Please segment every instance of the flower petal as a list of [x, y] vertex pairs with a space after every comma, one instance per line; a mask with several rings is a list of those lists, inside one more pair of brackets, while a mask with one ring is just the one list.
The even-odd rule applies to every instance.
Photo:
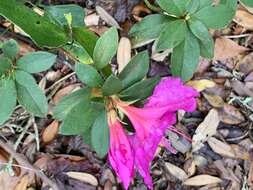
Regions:
[[126, 189], [127, 189], [134, 175], [134, 155], [129, 142], [128, 138], [125, 133], [120, 122], [117, 120], [113, 122], [114, 123], [109, 122], [110, 132], [110, 141], [109, 160], [111, 165], [115, 172], [122, 182], [125, 188]]

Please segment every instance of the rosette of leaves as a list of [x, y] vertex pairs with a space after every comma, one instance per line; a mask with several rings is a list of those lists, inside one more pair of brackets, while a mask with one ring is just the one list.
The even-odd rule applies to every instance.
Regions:
[[46, 70], [52, 66], [56, 59], [56, 55], [46, 52], [41, 51], [29, 53], [26, 54], [17, 60], [16, 58], [19, 51], [18, 45], [16, 41], [11, 39], [3, 43], [1, 47], [2, 53], [0, 56], [0, 97], [1, 101], [0, 108], [0, 125], [2, 125], [10, 116], [14, 110], [17, 102], [25, 108], [29, 112], [35, 116], [41, 117], [45, 117], [47, 115], [48, 109], [47, 99], [31, 74], [41, 72]]
[[85, 143], [90, 144], [95, 149], [99, 156], [103, 157], [107, 154], [109, 143], [109, 132], [106, 113], [106, 100], [112, 96], [117, 96], [129, 102], [143, 100], [149, 96], [152, 92], [154, 87], [160, 80], [158, 77], [146, 79], [144, 79], [149, 69], [149, 57], [147, 51], [141, 52], [134, 56], [121, 73], [117, 74], [112, 73], [110, 66], [110, 62], [116, 53], [118, 45], [118, 33], [115, 27], [112, 27], [99, 38], [95, 46], [93, 56], [92, 55], [93, 63], [91, 64], [76, 63], [75, 69], [77, 76], [85, 85], [85, 87], [76, 91], [70, 95], [61, 99], [54, 109], [53, 114], [56, 119], [64, 121], [63, 122], [60, 128], [60, 133], [67, 135], [74, 135], [78, 134], [83, 136]]
[[163, 51], [167, 49], [173, 49], [170, 66], [173, 75], [179, 76], [185, 81], [191, 78], [199, 62], [199, 57], [212, 58], [213, 56], [214, 43], [212, 37], [209, 33], [208, 29], [217, 29], [222, 28], [228, 25], [234, 16], [237, 4], [237, 0], [221, 0], [219, 4], [214, 4], [212, 0], [156, 0], [156, 2], [161, 8], [160, 14], [155, 14], [145, 17], [131, 28], [129, 34], [132, 39], [133, 46], [136, 47], [142, 46], [155, 40], [155, 46], [157, 52]]

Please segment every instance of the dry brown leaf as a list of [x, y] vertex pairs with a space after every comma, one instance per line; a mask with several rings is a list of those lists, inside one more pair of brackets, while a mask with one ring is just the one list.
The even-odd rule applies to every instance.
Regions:
[[55, 120], [56, 121], [53, 121], [50, 125], [49, 124], [43, 132], [42, 135], [42, 140], [44, 143], [48, 143], [52, 141], [57, 136], [59, 128], [59, 122]]
[[84, 20], [85, 24], [85, 26], [97, 26], [99, 22], [99, 16], [95, 13], [85, 16]]
[[237, 69], [241, 72], [245, 74], [246, 75], [250, 73], [252, 70], [253, 72], [253, 52], [249, 54], [248, 54], [242, 59], [237, 63], [236, 68]]
[[204, 93], [203, 94], [203, 95], [207, 101], [208, 101], [210, 105], [216, 108], [219, 108], [224, 106], [224, 102], [222, 98], [219, 96], [214, 94]]
[[215, 86], [215, 82], [214, 82], [210, 80], [204, 79], [200, 79], [202, 80], [192, 80], [186, 83], [186, 85], [190, 86], [197, 90], [199, 92], [200, 92], [206, 89], [207, 88], [211, 88]]
[[239, 145], [235, 144], [232, 144], [231, 146], [235, 154], [235, 156], [237, 159], [248, 160], [249, 160], [250, 156], [248, 151], [243, 147]]
[[223, 156], [232, 157], [230, 158], [235, 158], [235, 154], [231, 146], [213, 137], [211, 137], [208, 141], [208, 143], [211, 148], [214, 152]]
[[221, 38], [217, 38], [215, 42], [214, 53], [214, 59], [217, 60], [226, 60], [226, 59], [235, 57], [242, 53], [243, 53], [248, 50], [248, 49], [244, 47], [237, 44], [237, 43], [230, 39], [219, 37]]
[[220, 178], [208, 175], [197, 175], [199, 176], [195, 176], [186, 180], [183, 184], [189, 186], [200, 186], [212, 184], [220, 183], [223, 181]]
[[131, 58], [131, 43], [129, 39], [125, 37], [122, 37], [120, 40], [117, 52], [117, 56], [118, 68], [119, 73], [123, 70], [126, 65], [130, 62]]
[[68, 95], [77, 90], [80, 89], [80, 84], [72, 84], [70, 85], [69, 85], [63, 88], [57, 92], [54, 96], [52, 100], [54, 104], [57, 104], [61, 99], [62, 98], [67, 95]]
[[28, 176], [26, 175], [24, 176], [23, 176], [17, 185], [14, 190], [26, 190], [29, 182]]
[[82, 181], [86, 183], [88, 183], [94, 186], [98, 186], [98, 182], [96, 178], [97, 177], [95, 177], [92, 175], [87, 173], [77, 172], [67, 172], [66, 174], [70, 177], [74, 179], [76, 179]]
[[109, 25], [111, 26], [115, 26], [116, 28], [121, 29], [121, 28], [118, 23], [106, 10], [99, 6], [96, 6], [96, 11], [99, 15], [101, 18], [102, 19]]
[[235, 80], [231, 81], [231, 83], [232, 87], [236, 93], [240, 96], [251, 96], [249, 97], [253, 98], [253, 92], [243, 83], [237, 80]]
[[197, 128], [194, 135], [193, 134], [192, 150], [193, 152], [198, 150], [202, 147], [204, 142], [205, 142], [212, 136], [216, 134], [217, 128], [220, 121], [218, 113], [216, 109], [211, 109], [208, 114], [205, 118], [204, 120]]
[[239, 124], [245, 120], [244, 116], [242, 114], [238, 109], [233, 106], [228, 104], [224, 104], [223, 108], [222, 108], [218, 110], [220, 118], [221, 121], [227, 124], [229, 124], [234, 125]]
[[236, 14], [233, 20], [238, 24], [242, 26], [246, 29], [249, 30], [253, 30], [253, 15], [250, 13], [244, 10], [240, 10], [240, 9], [236, 11]]
[[182, 181], [183, 181], [188, 178], [188, 177], [185, 171], [182, 169], [168, 162], [165, 163], [166, 168], [169, 172], [169, 173], [178, 179]]

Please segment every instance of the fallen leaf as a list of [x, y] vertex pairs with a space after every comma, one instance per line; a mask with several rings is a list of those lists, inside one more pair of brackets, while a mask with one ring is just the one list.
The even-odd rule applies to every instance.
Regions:
[[95, 14], [97, 13], [92, 13], [94, 14], [87, 15], [84, 19], [85, 26], [97, 26], [99, 22], [99, 15]]
[[216, 108], [218, 108], [223, 107], [225, 103], [224, 103], [223, 99], [219, 96], [214, 94], [207, 93], [203, 93], [203, 95], [210, 105]]
[[184, 170], [168, 162], [165, 163], [166, 168], [169, 172], [169, 173], [181, 181], [183, 181], [188, 178], [188, 177]]
[[24, 176], [23, 176], [17, 185], [14, 190], [26, 190], [29, 182], [28, 176], [26, 175]]
[[244, 10], [239, 10], [241, 9], [237, 10], [235, 16], [233, 20], [238, 24], [242, 26], [246, 29], [249, 30], [253, 30], [253, 15], [250, 13]]
[[122, 37], [119, 42], [118, 50], [117, 51], [117, 56], [118, 68], [119, 74], [129, 62], [131, 59], [131, 43], [129, 39], [125, 37]]
[[246, 56], [237, 63], [236, 68], [238, 70], [246, 75], [249, 74], [252, 70], [253, 72], [253, 52], [246, 55]]
[[244, 116], [242, 114], [238, 109], [233, 106], [228, 104], [224, 104], [224, 106], [218, 110], [220, 118], [220, 120], [224, 123], [234, 125], [239, 124], [245, 120]]
[[111, 26], [115, 26], [116, 28], [121, 29], [121, 28], [118, 23], [106, 10], [99, 6], [96, 6], [96, 11], [101, 18], [102, 19], [109, 25]]
[[59, 122], [55, 120], [56, 121], [54, 121], [46, 127], [47, 128], [43, 131], [42, 136], [42, 140], [44, 143], [48, 143], [52, 141], [57, 136], [59, 128]]
[[217, 38], [215, 42], [214, 53], [214, 60], [224, 60], [235, 57], [242, 53], [243, 53], [248, 50], [248, 49], [244, 47], [239, 45], [234, 41], [233, 40], [222, 37], [218, 38]]
[[235, 154], [231, 146], [213, 137], [211, 137], [208, 141], [208, 143], [211, 148], [214, 152], [223, 156], [232, 157], [230, 158], [235, 158]]
[[183, 184], [189, 186], [200, 186], [212, 184], [220, 183], [223, 181], [220, 178], [208, 175], [197, 175], [199, 176], [195, 176], [186, 180]]
[[232, 80], [231, 83], [232, 87], [236, 93], [240, 96], [251, 96], [249, 97], [253, 98], [253, 92], [243, 83], [237, 80]]
[[77, 90], [80, 89], [80, 85], [82, 84], [71, 84], [67, 86], [58, 91], [54, 96], [52, 100], [54, 104], [57, 104], [61, 99], [62, 98], [67, 95], [68, 95]]
[[214, 82], [210, 80], [204, 79], [200, 79], [202, 80], [192, 80], [186, 83], [186, 85], [190, 86], [197, 90], [199, 92], [200, 92], [206, 89], [207, 88], [211, 88], [215, 86], [215, 82]]
[[205, 118], [204, 120], [197, 128], [194, 135], [193, 134], [192, 151], [194, 152], [198, 150], [202, 147], [204, 142], [205, 142], [212, 136], [216, 134], [217, 128], [220, 121], [218, 113], [216, 109], [211, 109], [208, 114]]
[[77, 172], [67, 172], [66, 174], [70, 177], [74, 179], [79, 180], [92, 185], [94, 186], [98, 186], [98, 182], [96, 178], [92, 175], [87, 173]]

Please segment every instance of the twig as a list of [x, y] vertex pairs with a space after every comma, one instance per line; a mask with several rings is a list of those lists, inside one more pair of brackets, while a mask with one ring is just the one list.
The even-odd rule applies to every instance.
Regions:
[[50, 90], [52, 89], [60, 83], [74, 75], [75, 75], [75, 72], [73, 72], [65, 76], [59, 80], [55, 82], [55, 83], [45, 90], [46, 93]]
[[36, 146], [38, 152], [40, 148], [40, 146], [39, 133], [37, 124], [36, 123], [34, 117], [33, 117], [32, 121], [33, 123], [34, 131], [35, 135], [34, 133], [35, 137], [36, 143], [37, 148]]
[[23, 167], [29, 168], [33, 170], [35, 174], [39, 177], [54, 190], [60, 190], [59, 187], [40, 170], [36, 167], [29, 163], [23, 156], [19, 154], [10, 146], [8, 142], [7, 143], [0, 139], [0, 146], [7, 152], [21, 165], [23, 165]]
[[223, 36], [226, 38], [233, 39], [240, 38], [247, 37], [253, 34], [241, 34], [239, 35], [233, 35]]

